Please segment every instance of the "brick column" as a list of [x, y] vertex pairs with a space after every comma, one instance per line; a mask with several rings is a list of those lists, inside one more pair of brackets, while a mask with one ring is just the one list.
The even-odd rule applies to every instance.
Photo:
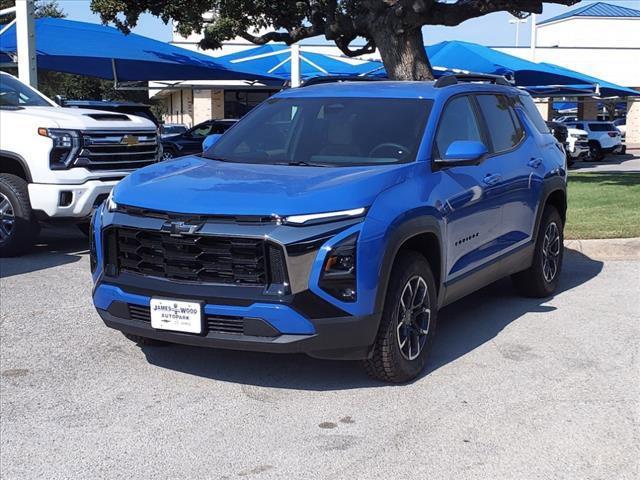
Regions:
[[211, 92], [212, 118], [217, 119], [225, 119], [224, 104], [224, 90], [212, 90]]
[[552, 99], [548, 98], [541, 98], [539, 99], [535, 99], [534, 102], [543, 119], [546, 120], [553, 120], [553, 116]]
[[206, 121], [212, 118], [212, 113], [211, 90], [205, 90], [195, 89], [193, 96], [193, 122], [196, 124]]
[[598, 111], [597, 106], [597, 100], [588, 100], [586, 99], [578, 102], [578, 118], [581, 120], [597, 120]]
[[627, 145], [632, 144], [640, 144], [640, 97], [629, 97], [627, 104], [626, 131], [626, 141]]

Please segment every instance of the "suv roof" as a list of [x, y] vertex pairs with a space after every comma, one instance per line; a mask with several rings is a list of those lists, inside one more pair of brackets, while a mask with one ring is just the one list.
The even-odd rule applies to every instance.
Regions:
[[334, 82], [311, 85], [302, 88], [288, 89], [276, 94], [280, 98], [328, 97], [397, 98], [421, 98], [434, 99], [440, 96], [449, 96], [454, 93], [483, 91], [496, 93], [515, 94], [526, 94], [527, 93], [514, 87], [484, 82], [460, 82], [437, 88], [436, 82], [414, 81], [345, 81], [343, 82]]

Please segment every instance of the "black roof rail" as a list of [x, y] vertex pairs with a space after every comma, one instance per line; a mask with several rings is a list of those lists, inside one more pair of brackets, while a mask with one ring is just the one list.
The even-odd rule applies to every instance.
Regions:
[[492, 83], [498, 85], [509, 86], [513, 86], [504, 76], [485, 74], [457, 74], [450, 74], [444, 75], [437, 79], [434, 85], [435, 88], [441, 88], [457, 84], [461, 82], [483, 82]]
[[314, 85], [329, 83], [338, 83], [350, 81], [356, 81], [360, 82], [365, 81], [376, 81], [387, 80], [386, 78], [382, 78], [366, 76], [344, 75], [342, 76], [338, 75], [334, 76], [328, 75], [330, 76], [321, 76], [313, 77], [305, 81], [299, 86], [304, 87]]

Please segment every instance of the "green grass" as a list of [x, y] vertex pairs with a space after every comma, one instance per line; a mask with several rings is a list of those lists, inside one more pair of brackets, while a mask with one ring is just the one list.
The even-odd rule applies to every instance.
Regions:
[[565, 228], [565, 238], [570, 239], [609, 238], [619, 238], [640, 237], [640, 173], [570, 173], [568, 187], [568, 203], [567, 224]]

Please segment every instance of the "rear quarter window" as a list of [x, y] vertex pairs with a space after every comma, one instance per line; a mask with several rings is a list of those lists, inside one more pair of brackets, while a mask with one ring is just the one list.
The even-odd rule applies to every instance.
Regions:
[[616, 131], [617, 130], [615, 126], [611, 123], [589, 123], [589, 127], [591, 131], [598, 132]]
[[528, 117], [535, 126], [537, 130], [541, 133], [551, 133], [548, 127], [534, 103], [531, 97], [527, 95], [518, 95], [519, 104], [523, 109]]

